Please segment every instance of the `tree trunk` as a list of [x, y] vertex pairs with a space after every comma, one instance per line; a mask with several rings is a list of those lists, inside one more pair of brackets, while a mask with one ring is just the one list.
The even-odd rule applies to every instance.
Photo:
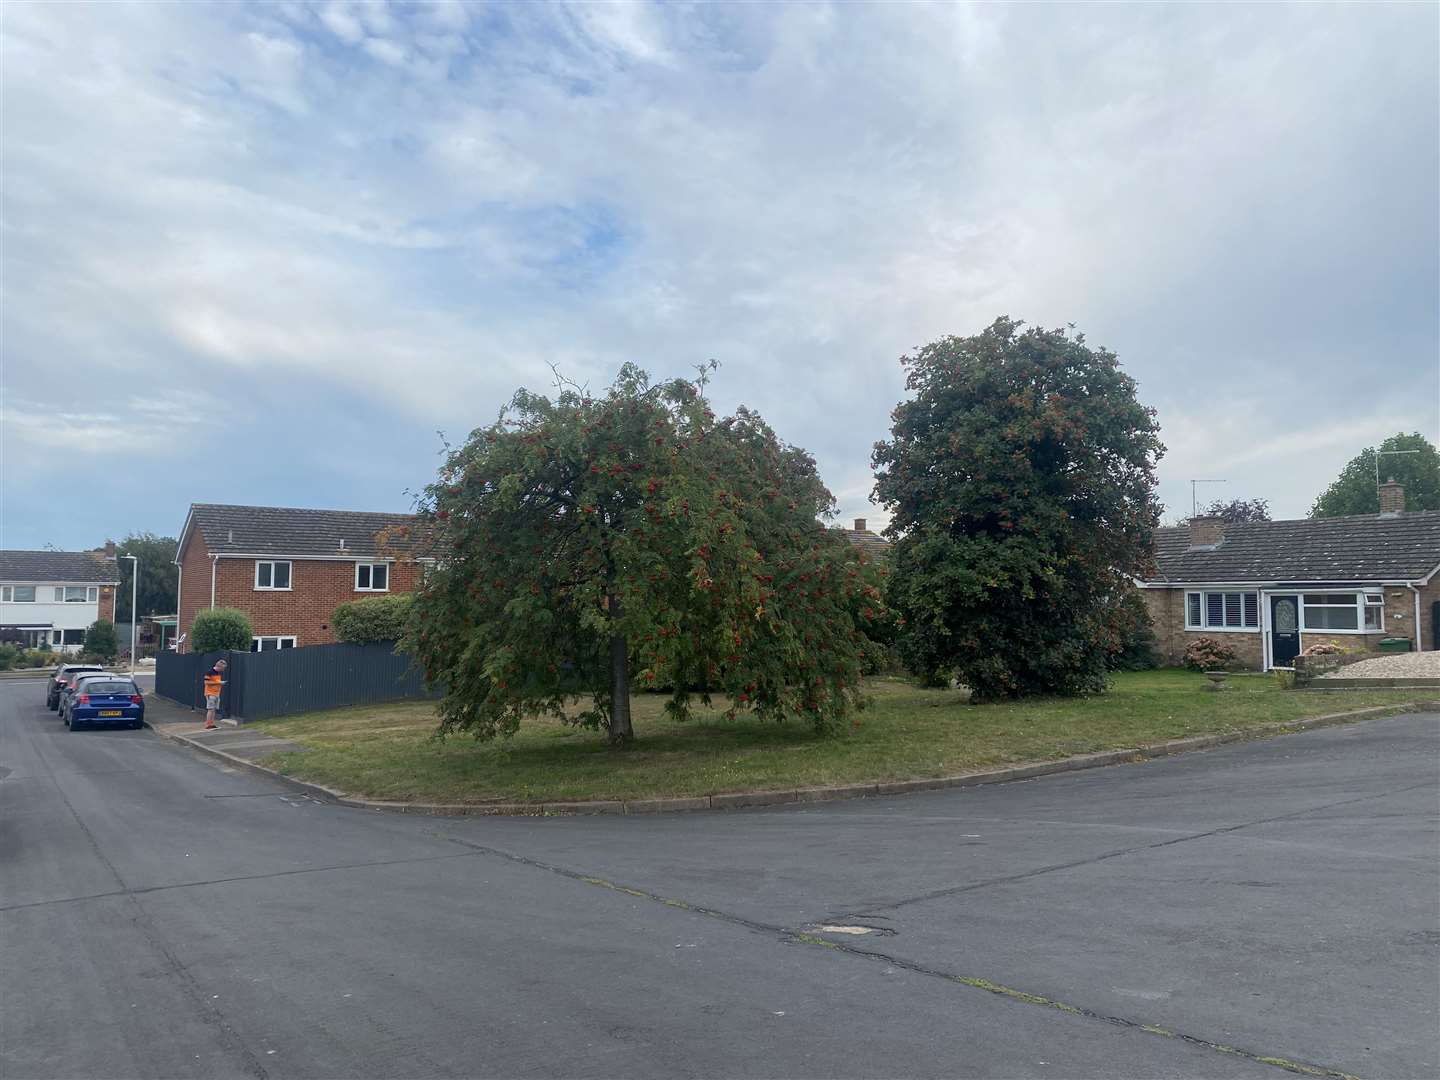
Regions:
[[[610, 638], [611, 711], [609, 733], [610, 743], [615, 746], [629, 745], [633, 738], [633, 730], [631, 722], [629, 677], [628, 670], [628, 642], [624, 635], [616, 634]], [[621, 604], [618, 596], [612, 592], [607, 595], [608, 612], [612, 619], [618, 619], [621, 614]]]

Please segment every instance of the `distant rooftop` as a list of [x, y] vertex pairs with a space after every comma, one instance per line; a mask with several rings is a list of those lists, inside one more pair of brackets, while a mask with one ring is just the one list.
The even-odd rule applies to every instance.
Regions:
[[74, 583], [116, 584], [121, 580], [116, 561], [108, 560], [103, 550], [81, 552], [4, 550], [0, 552], [0, 580], [9, 583], [47, 582]]

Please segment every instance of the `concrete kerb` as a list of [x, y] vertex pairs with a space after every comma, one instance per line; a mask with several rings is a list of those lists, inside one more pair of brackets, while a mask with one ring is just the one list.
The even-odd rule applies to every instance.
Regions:
[[1222, 745], [1440, 707], [1440, 700], [1422, 700], [1281, 722], [1219, 734], [1182, 738], [1142, 747], [1120, 749], [951, 776], [882, 783], [633, 800], [595, 800], [570, 802], [442, 804], [365, 799], [316, 784], [302, 781], [180, 734], [149, 725], [157, 734], [238, 767], [276, 780], [299, 792], [346, 807], [376, 811], [437, 816], [566, 816], [608, 814], [650, 814], [734, 809], [832, 801], [977, 786], [1150, 760]]

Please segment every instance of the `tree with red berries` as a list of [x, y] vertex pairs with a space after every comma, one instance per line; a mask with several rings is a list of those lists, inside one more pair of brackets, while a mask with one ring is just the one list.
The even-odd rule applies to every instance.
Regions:
[[626, 364], [612, 387], [597, 396], [565, 383], [553, 399], [521, 389], [498, 419], [452, 450], [419, 506], [425, 527], [433, 530], [439, 560], [417, 594], [407, 643], [431, 684], [444, 687], [441, 728], [486, 739], [513, 733], [526, 716], [544, 715], [605, 730], [614, 745], [631, 741], [630, 688], [667, 692], [667, 713], [684, 720], [693, 701], [728, 696], [731, 716], [746, 709], [765, 721], [800, 717], [819, 730], [833, 729], [861, 705], [860, 670], [885, 622], [877, 566], [822, 521], [834, 504], [808, 453], [783, 443], [757, 414], [745, 408], [718, 420], [704, 398], [708, 367], [695, 379], [654, 383], [636, 366]]

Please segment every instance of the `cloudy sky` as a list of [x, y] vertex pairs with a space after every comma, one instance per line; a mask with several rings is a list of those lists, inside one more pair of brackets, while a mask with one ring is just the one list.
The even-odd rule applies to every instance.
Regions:
[[1163, 423], [1162, 499], [1174, 515], [1189, 506], [1191, 477], [1229, 481], [1211, 494], [1269, 499], [1277, 516], [1300, 516], [1350, 456], [1394, 431], [1440, 429], [1436, 5], [1177, 6], [682, 4], [10, 4], [3, 12], [3, 547], [89, 546], [136, 529], [175, 534], [191, 500], [402, 511], [435, 470], [440, 441], [489, 420], [517, 386], [546, 387], [551, 364], [598, 387], [627, 359], [667, 376], [717, 358], [716, 403], [757, 407], [785, 438], [813, 451], [845, 517], [871, 517], [869, 454], [904, 386], [898, 356], [943, 334], [975, 332], [1001, 313], [1044, 325], [1073, 324], [1118, 353]]

